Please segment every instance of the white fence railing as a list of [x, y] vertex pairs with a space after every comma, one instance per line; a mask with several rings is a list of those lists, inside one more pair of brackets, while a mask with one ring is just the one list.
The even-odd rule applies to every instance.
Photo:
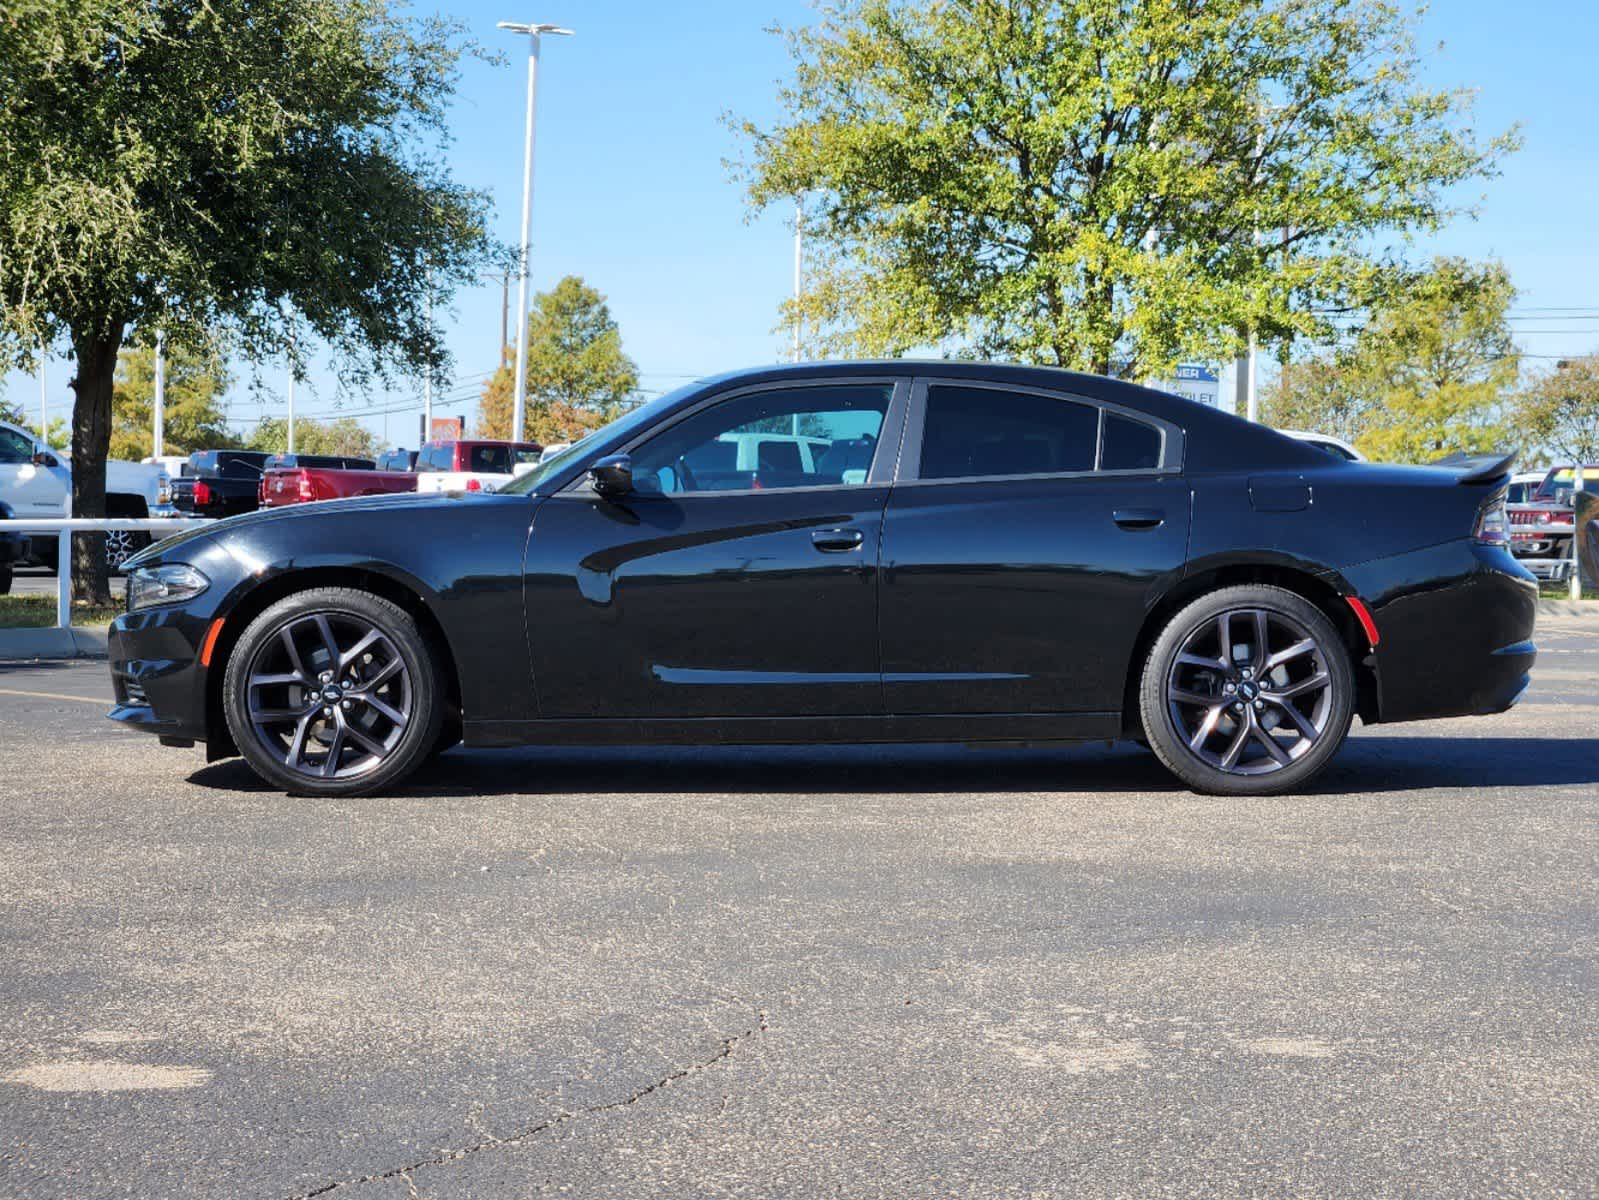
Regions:
[[71, 537], [75, 533], [108, 532], [122, 530], [147, 532], [163, 536], [214, 523], [211, 519], [201, 518], [20, 518], [16, 519], [0, 519], [0, 533], [13, 533], [31, 536], [54, 533], [58, 537], [57, 572], [57, 627], [66, 628], [71, 625], [72, 557]]

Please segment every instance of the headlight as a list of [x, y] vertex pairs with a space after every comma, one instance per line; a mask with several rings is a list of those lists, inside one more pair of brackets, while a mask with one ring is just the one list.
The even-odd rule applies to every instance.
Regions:
[[209, 581], [200, 571], [185, 564], [170, 564], [161, 566], [136, 568], [128, 573], [128, 608], [130, 612], [144, 608], [181, 602], [197, 596], [207, 588]]

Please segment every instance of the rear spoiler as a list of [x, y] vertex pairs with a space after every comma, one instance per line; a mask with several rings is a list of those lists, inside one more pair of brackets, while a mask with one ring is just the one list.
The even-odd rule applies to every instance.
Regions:
[[1453, 471], [1457, 474], [1456, 482], [1463, 485], [1486, 484], [1497, 482], [1508, 475], [1517, 457], [1516, 453], [1504, 454], [1474, 454], [1456, 453], [1437, 460], [1429, 465], [1433, 467]]

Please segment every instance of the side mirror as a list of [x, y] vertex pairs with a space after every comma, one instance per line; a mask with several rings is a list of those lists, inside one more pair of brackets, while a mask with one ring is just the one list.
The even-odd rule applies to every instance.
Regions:
[[589, 468], [589, 477], [595, 491], [602, 496], [613, 497], [627, 494], [633, 489], [631, 460], [626, 454], [606, 456], [596, 462]]
[[49, 468], [55, 468], [59, 466], [59, 460], [52, 454], [42, 451], [38, 451], [33, 456], [32, 461], [34, 465]]

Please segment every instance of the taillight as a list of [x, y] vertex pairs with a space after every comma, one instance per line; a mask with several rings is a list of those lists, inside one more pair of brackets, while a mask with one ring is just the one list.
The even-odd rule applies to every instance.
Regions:
[[1509, 522], [1504, 495], [1502, 494], [1486, 502], [1479, 510], [1473, 535], [1474, 539], [1480, 544], [1505, 546], [1509, 542]]
[[203, 507], [209, 505], [212, 501], [212, 494], [208, 484], [203, 481], [196, 481], [193, 490], [193, 503], [197, 506]]
[[307, 473], [301, 472], [298, 481], [298, 497], [301, 502], [310, 502], [316, 499], [313, 481]]

